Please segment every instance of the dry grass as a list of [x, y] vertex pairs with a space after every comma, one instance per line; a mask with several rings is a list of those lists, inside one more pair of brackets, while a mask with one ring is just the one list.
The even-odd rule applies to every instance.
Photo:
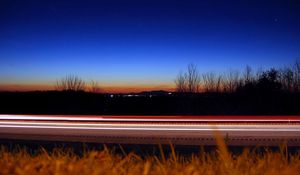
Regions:
[[126, 154], [124, 151], [123, 155], [115, 154], [110, 150], [106, 148], [101, 151], [87, 151], [80, 157], [69, 150], [56, 149], [50, 154], [45, 149], [41, 149], [36, 155], [29, 154], [25, 149], [19, 149], [16, 151], [8, 151], [5, 147], [1, 147], [0, 154], [0, 174], [7, 175], [19, 174], [22, 175], [32, 175], [39, 174], [46, 175], [50, 174], [61, 175], [73, 175], [77, 174], [84, 175], [102, 174], [113, 175], [121, 174], [122, 175], [157, 175], [161, 174], [172, 175], [183, 175], [187, 174], [196, 175], [224, 174], [237, 175], [243, 174], [250, 175], [268, 174], [272, 175], [281, 174], [291, 175], [300, 173], [300, 163], [299, 154], [288, 155], [284, 146], [277, 152], [267, 151], [263, 154], [259, 154], [244, 148], [243, 154], [238, 155], [234, 155], [229, 152], [221, 139], [217, 139], [219, 146], [216, 152], [209, 152], [202, 151], [198, 154], [185, 157], [176, 154], [173, 146], [171, 144], [171, 154], [166, 158], [161, 147], [161, 156], [150, 156], [144, 159], [133, 153]]

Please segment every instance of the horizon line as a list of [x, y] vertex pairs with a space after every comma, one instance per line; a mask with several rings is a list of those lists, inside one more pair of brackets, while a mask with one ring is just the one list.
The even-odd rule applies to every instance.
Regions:
[[[146, 91], [157, 91], [161, 90], [169, 92], [175, 92], [176, 90], [175, 85], [156, 85], [150, 86], [152, 85], [144, 85], [134, 86], [127, 85], [129, 86], [99, 86], [99, 93], [140, 93]], [[51, 85], [43, 84], [0, 84], [0, 92], [23, 92], [44, 91], [56, 91], [55, 86]], [[88, 87], [86, 91], [87, 93], [89, 88]]]

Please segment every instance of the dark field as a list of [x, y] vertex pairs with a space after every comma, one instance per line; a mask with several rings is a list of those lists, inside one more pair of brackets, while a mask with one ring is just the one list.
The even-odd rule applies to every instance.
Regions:
[[109, 94], [99, 94], [86, 92], [50, 91], [38, 92], [4, 92], [0, 93], [0, 113], [5, 114], [77, 114], [112, 115], [300, 115], [300, 110], [299, 105], [300, 93], [282, 92], [265, 92], [263, 93], [259, 92], [245, 93], [241, 92], [231, 93], [207, 93], [189, 94], [171, 93], [173, 94], [164, 93], [157, 95], [136, 94], [129, 97], [122, 94], [114, 94], [113, 97]]

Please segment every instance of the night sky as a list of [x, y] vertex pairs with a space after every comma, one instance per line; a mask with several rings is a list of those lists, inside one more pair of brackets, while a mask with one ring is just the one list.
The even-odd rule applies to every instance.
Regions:
[[19, 90], [52, 89], [56, 80], [70, 74], [75, 74], [88, 81], [93, 79], [108, 91], [127, 91], [155, 89], [169, 89], [174, 87], [174, 79], [180, 70], [184, 70], [189, 62], [197, 65], [200, 72], [214, 71], [218, 74], [230, 69], [242, 70], [247, 64], [256, 69], [260, 68], [279, 67], [291, 64], [300, 57], [300, 0], [294, 0], [241, 0], [237, 1], [227, 0], [193, 0], [169, 0], [131, 0], [102, 0], [96, 1], [81, 0], [0, 0], [0, 89]]

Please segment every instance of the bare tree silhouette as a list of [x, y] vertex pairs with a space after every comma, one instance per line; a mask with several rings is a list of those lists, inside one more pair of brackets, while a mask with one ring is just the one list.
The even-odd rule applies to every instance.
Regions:
[[200, 91], [200, 84], [201, 82], [200, 75], [195, 64], [189, 64], [187, 68], [187, 72], [183, 73], [184, 72], [180, 72], [175, 80], [176, 88], [177, 92], [183, 93], [182, 92], [192, 93], [196, 93]]
[[288, 67], [286, 67], [280, 70], [280, 77], [279, 75], [280, 82], [282, 85], [283, 90], [288, 91], [293, 91], [294, 89], [294, 73], [292, 69]]
[[196, 65], [192, 64], [189, 64], [188, 67], [187, 74], [186, 76], [187, 80], [188, 92], [194, 93], [199, 92], [200, 86], [200, 76], [197, 69]]
[[67, 75], [67, 76], [61, 79], [56, 81], [56, 88], [57, 90], [66, 91], [84, 91], [86, 88], [86, 84], [84, 80], [79, 77], [75, 75]]
[[229, 93], [235, 92], [238, 87], [240, 84], [241, 83], [240, 78], [239, 72], [235, 70], [228, 70], [230, 71], [226, 74], [225, 78], [224, 89], [225, 92], [231, 92]]
[[221, 75], [217, 75], [213, 72], [210, 72], [202, 74], [203, 84], [203, 88], [205, 92], [218, 92], [222, 91], [222, 86], [223, 86], [222, 84], [224, 83], [223, 78]]
[[175, 80], [176, 90], [177, 92], [182, 93], [187, 92], [186, 78], [184, 74], [185, 73], [180, 72], [177, 76]]
[[254, 81], [254, 77], [252, 72], [252, 68], [248, 65], [247, 65], [244, 71], [243, 78], [244, 82], [242, 83], [246, 84], [251, 83]]
[[98, 93], [102, 90], [101, 89], [99, 86], [97, 81], [91, 80], [89, 84], [89, 91], [93, 93]]
[[177, 92], [196, 93], [200, 92], [200, 87], [202, 92], [227, 92], [231, 93], [240, 92], [278, 92], [283, 90], [287, 92], [300, 92], [300, 60], [296, 60], [293, 66], [286, 67], [277, 69], [273, 68], [264, 71], [261, 67], [254, 72], [250, 66], [246, 66], [242, 74], [237, 70], [230, 70], [221, 75], [216, 74], [212, 72], [203, 73], [200, 78], [197, 68], [194, 64], [189, 64], [186, 72], [180, 72], [175, 80], [176, 88]]
[[215, 90], [216, 92], [220, 92], [224, 91], [224, 87], [223, 84], [224, 82], [223, 77], [224, 76], [220, 75], [218, 77], [217, 75], [216, 85], [215, 86]]
[[293, 69], [294, 75], [294, 80], [293, 82], [294, 86], [294, 90], [295, 92], [299, 92], [300, 90], [300, 59], [299, 59], [297, 60], [296, 60], [292, 69]]

